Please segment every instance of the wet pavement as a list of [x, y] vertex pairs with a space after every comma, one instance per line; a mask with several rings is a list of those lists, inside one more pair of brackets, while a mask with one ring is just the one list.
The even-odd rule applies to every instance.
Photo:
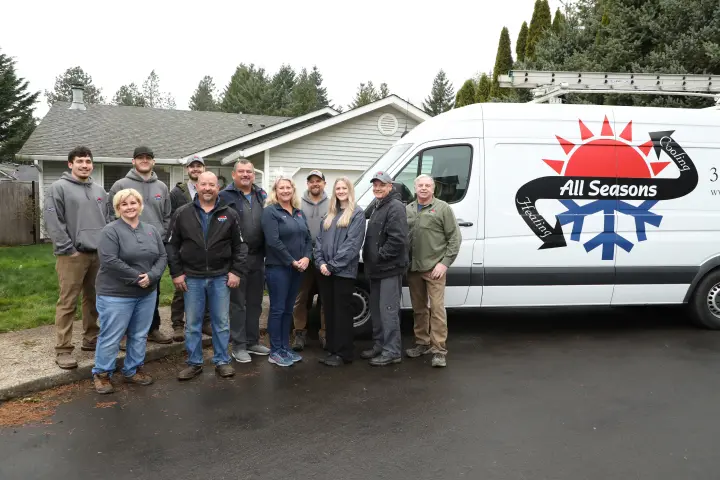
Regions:
[[[0, 428], [1, 480], [58, 478], [167, 479], [269, 479], [273, 478], [356, 479], [609, 479], [717, 479], [720, 460], [716, 446], [720, 424], [720, 332], [703, 331], [686, 323], [683, 310], [656, 308], [451, 314], [448, 368], [431, 369], [429, 357], [406, 359], [398, 366], [374, 368], [361, 361], [334, 370], [315, 362], [321, 351], [312, 342], [303, 362], [291, 368], [275, 368], [264, 359], [236, 367], [237, 377], [223, 381], [207, 363], [202, 377], [183, 384], [174, 379], [175, 365], [159, 363], [150, 367], [158, 379], [151, 387], [125, 387], [113, 395], [97, 396], [86, 381], [71, 400], [58, 406], [50, 424]], [[406, 323], [404, 342], [410, 347], [411, 330]]]

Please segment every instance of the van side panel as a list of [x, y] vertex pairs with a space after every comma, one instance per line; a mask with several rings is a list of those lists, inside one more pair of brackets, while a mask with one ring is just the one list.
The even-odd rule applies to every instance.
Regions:
[[[609, 107], [588, 116], [586, 106], [564, 105], [562, 109], [528, 109], [515, 104], [503, 112], [507, 117], [485, 118], [486, 166], [486, 231], [483, 306], [609, 305], [612, 297], [614, 284], [614, 259], [602, 242], [604, 233], [614, 228], [614, 209], [605, 205], [595, 211], [584, 211], [577, 206], [591, 202], [574, 202], [568, 198], [582, 186], [571, 177], [563, 178], [596, 167], [611, 180], [615, 176], [614, 145], [599, 143], [592, 146], [593, 152], [581, 152], [571, 163], [572, 155], [588, 139], [588, 132], [603, 132], [605, 114], [612, 126], [612, 112]], [[599, 165], [586, 165], [592, 156], [606, 158], [606, 163]]]
[[625, 240], [616, 247], [616, 285], [611, 304], [682, 303], [701, 265], [711, 258], [720, 254], [720, 136], [720, 116], [715, 122], [694, 118], [686, 113], [673, 118], [659, 118], [646, 109], [615, 107], [616, 128], [625, 133], [617, 150], [618, 162], [646, 164], [646, 169], [638, 168], [637, 173], [649, 183], [657, 186], [657, 200], [653, 198], [639, 199], [618, 195], [617, 234]]

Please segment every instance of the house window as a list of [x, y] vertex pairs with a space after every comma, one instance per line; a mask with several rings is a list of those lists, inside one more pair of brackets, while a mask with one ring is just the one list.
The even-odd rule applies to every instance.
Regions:
[[[109, 191], [113, 184], [117, 181], [125, 177], [127, 173], [134, 167], [126, 165], [104, 164], [103, 168], [104, 172], [104, 180], [103, 185], [106, 191]], [[171, 167], [166, 165], [159, 165], [155, 164], [154, 170], [159, 180], [163, 182], [170, 189], [172, 188], [170, 184], [170, 177]]]
[[468, 187], [472, 160], [472, 147], [465, 145], [456, 145], [431, 148], [423, 151], [414, 156], [396, 176], [395, 181], [401, 184], [404, 195], [410, 197], [405, 201], [410, 202], [415, 200], [414, 180], [421, 174], [431, 175], [435, 182], [435, 197], [440, 199], [450, 204], [459, 202], [463, 198]]

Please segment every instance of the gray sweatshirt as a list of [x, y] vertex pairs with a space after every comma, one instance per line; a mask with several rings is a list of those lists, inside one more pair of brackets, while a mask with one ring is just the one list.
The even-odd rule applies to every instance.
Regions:
[[[100, 295], [120, 297], [140, 297], [145, 296], [153, 292], [167, 265], [167, 257], [162, 238], [154, 226], [141, 221], [135, 230], [121, 218], [108, 224], [102, 231], [98, 250], [100, 266], [96, 280], [96, 294]], [[150, 285], [144, 289], [138, 285], [138, 275], [148, 273]]]
[[44, 199], [44, 209], [43, 216], [47, 232], [53, 243], [55, 255], [72, 255], [78, 251], [93, 252], [98, 248], [100, 233], [107, 222], [107, 195], [102, 187], [94, 183], [91, 176], [86, 183], [78, 180], [68, 172], [64, 172], [59, 180], [55, 181], [48, 189]]
[[118, 191], [129, 188], [135, 189], [142, 195], [144, 204], [140, 220], [148, 223], [156, 227], [164, 240], [170, 222], [172, 207], [168, 188], [163, 182], [158, 180], [156, 173], [152, 172], [151, 177], [145, 181], [133, 167], [128, 173], [125, 178], [116, 181], [108, 193], [108, 210], [110, 217], [107, 222], [115, 220], [113, 204], [113, 197]]
[[315, 265], [319, 270], [322, 265], [327, 265], [328, 270], [335, 276], [353, 279], [357, 277], [360, 254], [365, 235], [365, 218], [363, 208], [356, 206], [347, 227], [338, 227], [337, 223], [343, 212], [341, 208], [333, 219], [328, 230], [322, 229], [315, 245], [314, 252]]
[[323, 218], [328, 213], [329, 203], [329, 199], [324, 191], [320, 200], [316, 204], [311, 198], [308, 191], [306, 191], [301, 200], [301, 210], [305, 215], [308, 226], [311, 233], [313, 245], [314, 245], [320, 230], [320, 225]]

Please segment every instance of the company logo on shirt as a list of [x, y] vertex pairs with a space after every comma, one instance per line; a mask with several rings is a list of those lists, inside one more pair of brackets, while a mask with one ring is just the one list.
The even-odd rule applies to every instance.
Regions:
[[157, 200], [161, 200], [162, 199], [162, 195], [161, 194], [157, 194], [153, 197]]
[[219, 216], [218, 219], [219, 222], [225, 222], [227, 220], [227, 216], [223, 215], [224, 216]]
[[97, 200], [98, 203], [101, 203], [102, 202], [102, 198], [100, 197], [98, 197]]

